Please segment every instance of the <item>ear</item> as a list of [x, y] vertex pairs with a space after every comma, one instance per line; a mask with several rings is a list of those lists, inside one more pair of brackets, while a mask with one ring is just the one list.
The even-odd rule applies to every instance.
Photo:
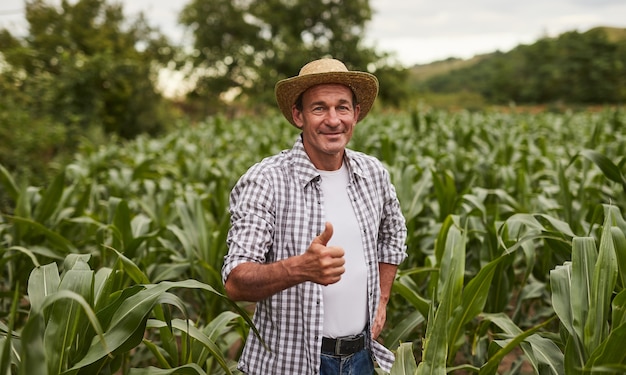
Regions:
[[291, 109], [292, 113], [292, 117], [296, 126], [297, 127], [301, 129], [303, 126], [303, 120], [302, 111], [298, 110], [294, 104]]

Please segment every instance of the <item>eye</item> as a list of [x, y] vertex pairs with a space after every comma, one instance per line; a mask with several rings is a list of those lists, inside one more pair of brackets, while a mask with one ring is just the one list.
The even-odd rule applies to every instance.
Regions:
[[325, 108], [322, 106], [317, 106], [312, 108], [312, 112], [315, 114], [320, 114], [324, 112]]

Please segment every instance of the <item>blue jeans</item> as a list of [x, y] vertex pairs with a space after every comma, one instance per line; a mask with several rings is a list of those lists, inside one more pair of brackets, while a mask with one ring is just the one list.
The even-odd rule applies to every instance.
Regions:
[[321, 358], [320, 375], [367, 375], [374, 374], [374, 367], [371, 355], [368, 349], [364, 349], [349, 356], [336, 356], [329, 354], [322, 353]]

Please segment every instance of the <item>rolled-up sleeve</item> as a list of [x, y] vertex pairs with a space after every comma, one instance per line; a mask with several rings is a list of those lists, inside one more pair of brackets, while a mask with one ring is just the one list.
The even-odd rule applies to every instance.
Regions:
[[253, 168], [242, 176], [233, 189], [230, 196], [230, 217], [231, 225], [227, 237], [228, 253], [224, 258], [224, 263], [222, 269], [222, 281], [226, 281], [231, 271], [240, 264], [248, 262], [265, 263], [272, 244], [275, 213], [274, 212], [272, 185]]

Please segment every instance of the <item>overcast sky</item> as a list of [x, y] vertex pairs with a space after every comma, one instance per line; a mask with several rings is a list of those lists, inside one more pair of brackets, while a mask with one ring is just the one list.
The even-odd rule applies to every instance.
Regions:
[[[469, 58], [477, 54], [497, 51], [507, 51], [521, 43], [531, 43], [543, 36], [555, 36], [566, 31], [577, 30], [582, 32], [596, 26], [612, 26], [626, 28], [626, 0], [534, 0], [518, 1], [496, 0], [369, 0], [375, 14], [367, 27], [366, 40], [379, 51], [392, 52], [404, 66], [431, 62], [451, 57]], [[178, 13], [188, 1], [156, 0], [122, 0], [127, 16], [143, 11], [151, 24], [157, 26], [176, 43], [183, 41], [184, 35], [176, 23]], [[0, 27], [25, 30], [23, 18], [23, 0], [0, 0]]]

